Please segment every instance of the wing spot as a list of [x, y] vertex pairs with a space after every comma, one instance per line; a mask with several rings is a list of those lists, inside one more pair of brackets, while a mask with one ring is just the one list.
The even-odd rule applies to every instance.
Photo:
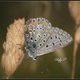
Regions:
[[57, 36], [54, 37], [57, 38]]
[[31, 45], [34, 47], [32, 48], [36, 48], [36, 44]]
[[56, 45], [54, 43], [51, 44]]
[[61, 37], [57, 38], [60, 40], [61, 43], [63, 41], [59, 38]]
[[32, 36], [31, 39], [32, 40], [33, 40]]
[[35, 19], [33, 19], [33, 22], [35, 22]]
[[59, 44], [60, 46], [62, 45], [60, 44]]
[[45, 42], [45, 40], [42, 41]]
[[52, 37], [51, 38], [52, 40]]
[[38, 21], [40, 21], [40, 18], [38, 18]]
[[45, 46], [48, 47], [48, 45]]
[[41, 44], [40, 45], [41, 47]]
[[35, 41], [37, 41], [36, 39]]
[[38, 35], [39, 37], [41, 36], [39, 35]]
[[62, 40], [59, 41], [62, 42]]

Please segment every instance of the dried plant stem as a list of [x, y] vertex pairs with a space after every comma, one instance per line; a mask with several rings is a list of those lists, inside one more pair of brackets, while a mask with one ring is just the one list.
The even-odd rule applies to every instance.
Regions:
[[71, 79], [75, 79], [76, 71], [76, 62], [77, 52], [78, 46], [80, 42], [80, 36], [79, 38], [80, 34], [80, 26], [79, 25], [75, 27], [76, 29], [74, 36], [74, 44], [73, 53], [73, 57], [72, 70]]
[[[73, 57], [72, 68], [71, 79], [74, 79], [75, 78], [76, 70], [76, 58], [78, 45], [74, 39], [74, 47], [73, 52]], [[75, 39], [76, 35], [74, 35], [74, 38], [75, 40], [76, 38]]]
[[75, 21], [76, 26], [75, 27], [76, 31], [75, 29], [74, 39], [74, 43], [73, 56], [72, 68], [71, 79], [75, 79], [76, 71], [76, 58], [78, 46], [80, 43], [80, 1], [69, 1], [69, 5], [68, 3], [69, 7], [69, 9], [71, 14]]

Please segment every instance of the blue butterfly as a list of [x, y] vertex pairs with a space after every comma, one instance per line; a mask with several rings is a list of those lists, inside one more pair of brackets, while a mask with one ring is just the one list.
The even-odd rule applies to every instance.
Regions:
[[35, 59], [36, 61], [36, 57], [39, 56], [50, 53], [51, 52], [53, 52], [60, 48], [64, 47], [69, 44], [72, 40], [72, 37], [67, 32], [63, 30], [58, 28], [59, 27], [52, 27], [51, 23], [46, 19], [44, 18], [33, 18], [29, 19], [26, 23], [25, 36], [25, 47], [27, 54], [28, 52], [29, 57], [32, 57], [34, 61]]

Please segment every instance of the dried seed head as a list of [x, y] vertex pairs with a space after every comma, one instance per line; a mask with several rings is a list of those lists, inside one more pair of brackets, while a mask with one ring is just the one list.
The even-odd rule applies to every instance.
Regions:
[[[12, 75], [21, 63], [24, 57], [24, 54], [22, 49], [19, 49], [23, 46], [24, 42], [24, 31], [25, 23], [25, 19], [17, 19], [19, 20], [15, 20], [13, 24], [10, 25], [7, 31], [6, 42], [4, 42], [3, 47], [4, 48], [4, 52], [2, 58], [2, 66], [7, 77], [8, 78]], [[16, 45], [19, 44], [21, 45]]]

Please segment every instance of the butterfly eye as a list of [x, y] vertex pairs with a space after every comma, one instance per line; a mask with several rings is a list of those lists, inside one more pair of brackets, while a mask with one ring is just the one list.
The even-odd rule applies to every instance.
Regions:
[[62, 42], [62, 40], [59, 41]]

